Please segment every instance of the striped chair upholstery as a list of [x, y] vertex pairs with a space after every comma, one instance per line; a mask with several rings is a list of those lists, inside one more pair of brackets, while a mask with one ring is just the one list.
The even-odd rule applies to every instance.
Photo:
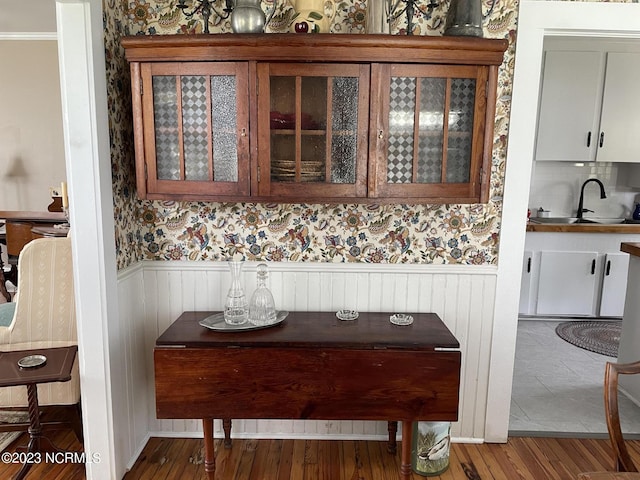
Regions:
[[[31, 241], [21, 251], [18, 264], [18, 280], [15, 312], [9, 326], [0, 328], [0, 350], [8, 351], [65, 346], [77, 344], [77, 336], [71, 249], [71, 238], [44, 238]], [[61, 382], [38, 385], [38, 398], [40, 405], [71, 405], [78, 404], [80, 397], [78, 363], [77, 358], [72, 371], [72, 379], [68, 382]], [[18, 407], [27, 406], [26, 387], [19, 386], [0, 388], [0, 407]]]

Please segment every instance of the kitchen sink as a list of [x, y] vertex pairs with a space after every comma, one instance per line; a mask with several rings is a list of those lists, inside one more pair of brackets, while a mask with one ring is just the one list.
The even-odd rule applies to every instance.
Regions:
[[583, 218], [578, 221], [578, 223], [586, 223], [609, 224], [621, 224], [626, 223], [626, 219], [624, 218], [589, 218], [587, 219]]
[[530, 219], [530, 222], [541, 224], [573, 224], [577, 223], [592, 224], [615, 224], [634, 223], [623, 218], [584, 218], [580, 219], [575, 217], [538, 217]]
[[535, 218], [531, 218], [529, 222], [536, 223], [545, 224], [549, 223], [554, 224], [569, 224], [576, 223], [579, 219], [575, 217], [537, 217]]

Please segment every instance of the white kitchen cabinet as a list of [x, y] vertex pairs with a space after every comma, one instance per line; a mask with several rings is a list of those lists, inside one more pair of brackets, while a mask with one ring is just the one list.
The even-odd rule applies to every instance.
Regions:
[[538, 127], [535, 160], [540, 161], [586, 161], [595, 159], [596, 151], [596, 140], [598, 128], [605, 56], [603, 52], [547, 51], [544, 58], [543, 78], [538, 121]]
[[524, 251], [521, 285], [519, 309], [519, 314], [526, 315], [530, 313], [531, 309], [531, 281], [534, 273], [533, 270], [533, 252], [529, 251]]
[[606, 253], [604, 260], [601, 296], [599, 312], [599, 316], [604, 317], [622, 317], [624, 312], [626, 289], [628, 275], [629, 259], [629, 255], [625, 253]]
[[606, 72], [598, 146], [597, 161], [616, 162], [640, 162], [640, 137], [638, 133], [640, 129], [640, 95], [638, 95], [638, 87], [640, 83], [640, 53], [607, 53]]
[[640, 162], [640, 138], [637, 134], [640, 128], [640, 96], [636, 93], [640, 82], [640, 53], [592, 51], [559, 51], [551, 50], [545, 52], [542, 88], [538, 121], [535, 160], [540, 161], [573, 161]]
[[[552, 316], [621, 317], [624, 311], [629, 255], [620, 251], [621, 243], [640, 243], [640, 234], [540, 232], [528, 232], [525, 241], [525, 254], [523, 258], [522, 288], [520, 294], [520, 315], [535, 316]], [[592, 266], [596, 266], [592, 276], [591, 272]]]
[[540, 255], [540, 264], [536, 314], [541, 315], [557, 315], [590, 316], [595, 314], [597, 278], [597, 266], [598, 252], [569, 252], [543, 251]]

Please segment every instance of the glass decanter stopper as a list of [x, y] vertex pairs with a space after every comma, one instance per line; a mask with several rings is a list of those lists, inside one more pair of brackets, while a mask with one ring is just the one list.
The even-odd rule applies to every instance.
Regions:
[[231, 285], [227, 294], [224, 311], [224, 319], [227, 324], [232, 325], [241, 325], [248, 321], [248, 306], [245, 294], [240, 281], [242, 269], [244, 262], [240, 261], [229, 261], [228, 264], [231, 274]]
[[274, 300], [272, 294], [267, 286], [268, 268], [266, 264], [262, 263], [257, 266], [257, 287], [251, 298], [249, 305], [249, 322], [254, 325], [259, 326], [263, 326], [272, 324], [276, 322], [276, 313]]

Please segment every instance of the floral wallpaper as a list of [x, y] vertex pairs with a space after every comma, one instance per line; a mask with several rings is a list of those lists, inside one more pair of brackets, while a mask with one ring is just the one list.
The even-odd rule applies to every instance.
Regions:
[[[104, 19], [107, 64], [117, 256], [119, 269], [141, 260], [218, 260], [239, 254], [248, 260], [336, 262], [463, 264], [484, 265], [497, 263], [507, 136], [513, 71], [514, 47], [518, 0], [496, 0], [495, 7], [484, 25], [484, 37], [509, 39], [510, 45], [500, 69], [490, 192], [490, 201], [486, 204], [393, 205], [241, 204], [159, 201], [140, 201], [136, 196], [128, 66], [119, 42], [121, 36], [141, 34], [148, 35], [190, 34], [203, 32], [202, 18], [197, 14], [188, 19], [177, 6], [177, 0], [105, 0]], [[367, 0], [335, 0], [336, 13], [331, 25], [331, 32], [357, 34], [366, 32]], [[415, 35], [441, 35], [449, 2], [444, 0], [430, 9], [425, 0], [413, 18]], [[265, 0], [262, 5], [265, 11], [276, 8], [266, 31], [275, 33], [287, 31], [295, 13], [288, 0]], [[210, 33], [231, 32], [230, 21], [213, 15], [210, 21]], [[406, 34], [406, 16], [399, 15], [391, 21], [391, 34]], [[491, 6], [491, 0], [482, 0], [485, 13]]]

